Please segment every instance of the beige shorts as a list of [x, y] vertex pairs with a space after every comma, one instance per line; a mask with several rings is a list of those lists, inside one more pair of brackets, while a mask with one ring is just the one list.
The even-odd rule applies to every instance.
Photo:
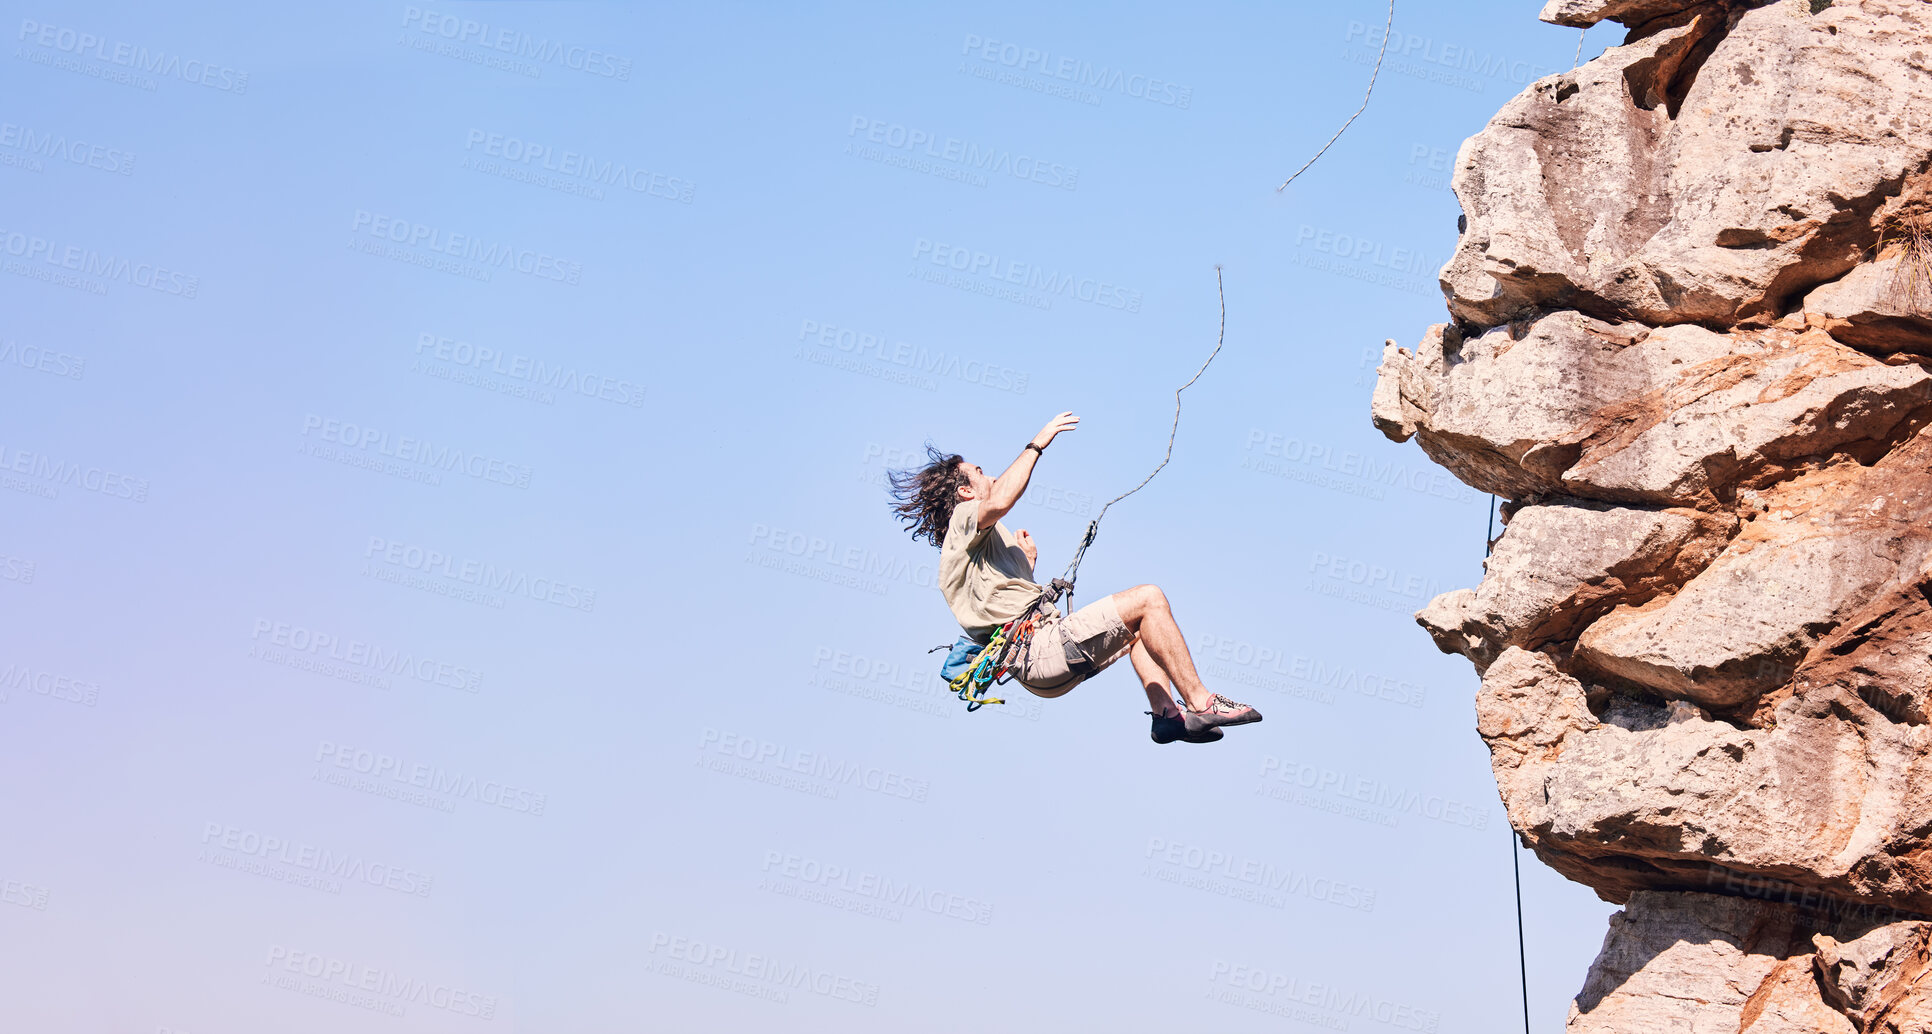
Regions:
[[[1125, 625], [1111, 595], [1064, 616], [1055, 608], [1047, 608], [1043, 621], [1036, 628], [1026, 651], [1015, 667], [1015, 680], [1036, 695], [1049, 698], [1061, 695], [1126, 655], [1137, 638]], [[1093, 671], [1085, 676], [1075, 676], [1070, 669], [1067, 651], [1070, 645], [1093, 663]]]

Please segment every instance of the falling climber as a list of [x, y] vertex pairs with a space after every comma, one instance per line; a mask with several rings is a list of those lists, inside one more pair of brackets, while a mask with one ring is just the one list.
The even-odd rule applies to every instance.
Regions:
[[[996, 699], [968, 694], [1006, 673], [1038, 697], [1057, 698], [1126, 655], [1142, 682], [1151, 710], [1153, 741], [1212, 742], [1223, 737], [1222, 727], [1258, 722], [1262, 717], [1255, 709], [1210, 691], [1201, 681], [1164, 592], [1153, 584], [1138, 585], [1064, 614], [1053, 604], [1071, 584], [1058, 578], [1048, 587], [1033, 581], [1038, 548], [1025, 528], [1012, 533], [1001, 521], [1021, 499], [1036, 463], [1058, 435], [1075, 429], [1079, 418], [1066, 412], [1051, 419], [996, 479], [980, 467], [928, 445], [926, 466], [891, 473], [894, 510], [915, 540], [925, 538], [941, 549], [938, 579], [941, 592], [964, 633], [945, 667], [945, 676], [972, 708]], [[1170, 686], [1181, 695], [1178, 707]]]

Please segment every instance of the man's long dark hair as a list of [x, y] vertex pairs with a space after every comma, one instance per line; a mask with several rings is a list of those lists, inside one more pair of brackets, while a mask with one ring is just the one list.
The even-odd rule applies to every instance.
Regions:
[[888, 471], [894, 512], [915, 540], [928, 539], [936, 547], [942, 546], [958, 499], [958, 489], [969, 482], [959, 468], [964, 461], [961, 455], [944, 453], [928, 442], [925, 450], [930, 462], [921, 467]]

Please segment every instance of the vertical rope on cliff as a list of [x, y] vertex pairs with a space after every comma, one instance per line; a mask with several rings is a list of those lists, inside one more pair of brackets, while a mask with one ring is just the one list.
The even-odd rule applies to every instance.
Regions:
[[1283, 190], [1325, 153], [1367, 107], [1385, 54], [1392, 24], [1394, 9], [1394, 0], [1390, 0], [1383, 38], [1362, 104], [1320, 150], [1291, 175], [1277, 188], [1277, 192]]
[[[1519, 955], [1519, 976], [1521, 986], [1524, 1034], [1530, 1034], [1529, 1007], [1527, 986], [1526, 957], [1522, 903], [1519, 848], [1514, 830], [1510, 828], [1512, 867], [1514, 879]], [[1495, 530], [1497, 496], [1492, 493], [1490, 502], [1488, 524], [1485, 540], [1485, 562], [1491, 553], [1496, 539]]]
[[1588, 28], [1587, 26], [1580, 31], [1575, 54], [1573, 58], [1573, 62], [1572, 71], [1580, 65], [1580, 57], [1585, 36], [1587, 36]]

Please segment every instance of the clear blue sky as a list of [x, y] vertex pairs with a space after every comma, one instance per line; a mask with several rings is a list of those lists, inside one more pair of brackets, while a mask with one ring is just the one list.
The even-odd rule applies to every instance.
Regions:
[[[0, 617], [1, 777], [0, 912], [8, 1030], [155, 1032], [795, 1030], [1513, 1030], [1520, 1020], [1510, 843], [1473, 715], [1470, 666], [1439, 654], [1409, 616], [1431, 596], [1478, 580], [1487, 501], [1371, 429], [1367, 404], [1382, 340], [1412, 344], [1444, 311], [1434, 278], [1457, 236], [1448, 176], [1457, 146], [1534, 77], [1569, 67], [1578, 34], [1534, 21], [1537, 3], [1404, 4], [1373, 103], [1329, 154], [1283, 194], [1273, 191], [1359, 104], [1385, 10], [1373, 1], [1334, 5], [656, 6], [607, 2], [404, 2], [178, 8], [46, 2], [14, 5], [0, 75]], [[957, 634], [931, 578], [936, 551], [897, 530], [879, 480], [929, 440], [998, 470], [1054, 412], [1079, 413], [1008, 522], [1038, 537], [1043, 575], [1061, 569], [1091, 513], [1160, 460], [1174, 391], [1215, 344], [1215, 264], [1226, 275], [1226, 351], [1188, 395], [1172, 466], [1109, 516], [1081, 572], [1080, 603], [1143, 581], [1163, 586], [1211, 684], [1268, 716], [1214, 746], [1155, 746], [1125, 664], [1067, 696], [969, 714], [937, 685], [931, 647]], [[1602, 938], [1608, 906], [1523, 856], [1532, 1021], [1555, 1031]]]

